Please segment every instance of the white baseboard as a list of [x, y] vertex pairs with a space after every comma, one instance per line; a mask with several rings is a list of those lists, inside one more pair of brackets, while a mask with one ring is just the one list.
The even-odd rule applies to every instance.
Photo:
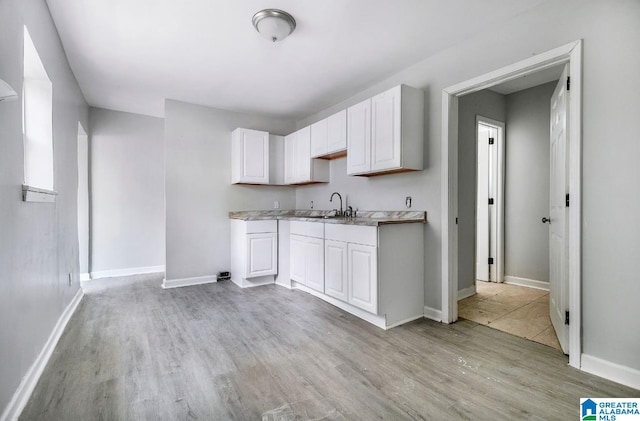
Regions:
[[504, 283], [508, 284], [515, 285], [523, 286], [531, 288], [549, 291], [549, 282], [542, 281], [525, 278], [513, 276], [505, 275], [503, 279]]
[[424, 308], [424, 318], [425, 318], [439, 322], [442, 322], [442, 314], [441, 310], [439, 310], [426, 306]]
[[80, 281], [83, 282], [90, 281], [91, 279], [91, 275], [88, 273], [81, 273], [80, 276]]
[[162, 288], [167, 289], [190, 286], [199, 285], [217, 282], [217, 275], [211, 275], [209, 276], [205, 276], [188, 278], [172, 279], [173, 280], [164, 279], [162, 284]]
[[310, 288], [302, 284], [296, 282], [292, 288], [298, 290], [308, 293], [321, 299], [339, 308], [364, 320], [380, 328], [385, 330], [389, 328], [386, 324], [386, 320], [385, 317], [380, 316], [369, 313], [361, 309], [317, 291]]
[[0, 416], [0, 421], [17, 421], [21, 413], [28, 401], [39, 380], [68, 322], [74, 313], [82, 299], [84, 294], [81, 287], [60, 316], [47, 341], [34, 362], [25, 375], [9, 403]]
[[290, 290], [293, 289], [291, 285], [291, 282], [287, 283], [281, 283], [276, 281], [275, 284], [275, 285], [280, 286], [286, 288]]
[[96, 279], [110, 277], [117, 277], [134, 275], [156, 273], [161, 273], [165, 271], [165, 265], [158, 265], [160, 266], [142, 267], [121, 269], [107, 270], [91, 272], [90, 277], [92, 279]]
[[581, 365], [580, 369], [584, 371], [607, 379], [636, 389], [640, 390], [640, 370], [621, 365], [611, 362], [583, 353], [581, 356]]
[[458, 301], [472, 296], [476, 294], [476, 288], [475, 284], [471, 286], [460, 290], [458, 290]]

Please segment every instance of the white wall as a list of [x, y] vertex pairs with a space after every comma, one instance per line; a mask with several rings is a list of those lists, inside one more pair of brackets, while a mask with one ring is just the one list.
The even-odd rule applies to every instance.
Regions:
[[459, 237], [458, 248], [458, 272], [459, 280], [458, 289], [462, 290], [475, 285], [476, 216], [477, 178], [477, 132], [476, 115], [503, 122], [506, 120], [506, 96], [487, 90], [483, 90], [460, 98], [459, 105], [458, 135], [459, 139], [458, 154], [458, 179], [459, 187], [458, 194], [459, 214], [458, 233]]
[[[58, 192], [55, 204], [22, 202], [21, 187], [24, 181], [21, 100], [0, 104], [0, 413], [6, 407], [22, 379], [44, 345], [60, 316], [79, 289], [77, 210], [77, 135], [78, 121], [88, 128], [88, 108], [69, 66], [44, 0], [1, 0], [0, 5], [0, 78], [6, 81], [18, 92], [22, 92], [22, 76], [23, 24], [27, 25], [53, 86], [54, 187]], [[73, 274], [73, 284], [68, 286], [68, 272]]]
[[124, 269], [145, 268], [164, 265], [164, 242], [165, 236], [164, 213], [164, 124], [163, 119], [122, 112], [90, 108], [91, 152], [91, 273]]
[[[625, 366], [640, 370], [640, 307], [634, 303], [640, 293], [638, 247], [640, 224], [633, 223], [640, 212], [640, 197], [629, 190], [640, 174], [637, 158], [640, 154], [638, 107], [640, 80], [636, 74], [640, 64], [640, 54], [635, 40], [640, 39], [640, 2], [633, 0], [606, 2], [595, 0], [569, 0], [560, 2], [548, 1], [535, 8], [402, 71], [349, 99], [298, 122], [300, 128], [401, 82], [425, 90], [426, 168], [422, 173], [386, 176], [356, 184], [364, 191], [354, 191], [355, 182], [346, 180], [326, 186], [297, 188], [297, 204], [303, 207], [312, 197], [327, 198], [330, 191], [339, 190], [354, 196], [355, 202], [361, 209], [374, 208], [398, 209], [406, 192], [413, 192], [415, 208], [428, 210], [429, 221], [425, 229], [425, 299], [428, 306], [440, 309], [441, 284], [440, 245], [442, 233], [440, 207], [442, 89], [578, 39], [584, 39], [583, 72], [583, 295], [583, 352]], [[376, 188], [377, 194], [363, 192]], [[612, 85], [612, 80], [625, 82]]]
[[507, 104], [505, 188], [505, 275], [549, 282], [549, 226], [540, 222], [543, 216], [549, 216], [549, 197], [550, 163], [549, 157], [550, 117], [550, 99], [556, 85], [556, 81], [505, 96]]
[[253, 115], [232, 112], [167, 100], [165, 104], [166, 214], [166, 280], [172, 280], [213, 275], [230, 269], [229, 239], [230, 233], [229, 210], [272, 209], [274, 200], [279, 200], [281, 209], [292, 209], [295, 205], [295, 189], [290, 187], [246, 186], [231, 185], [231, 132], [238, 127], [268, 131], [273, 134], [281, 135], [293, 132], [295, 128], [294, 122]]

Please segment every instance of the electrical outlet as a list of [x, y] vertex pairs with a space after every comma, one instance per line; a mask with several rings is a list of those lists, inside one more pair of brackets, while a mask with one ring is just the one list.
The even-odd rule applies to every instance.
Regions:
[[314, 200], [310, 201], [310, 209], [313, 209], [314, 207], [314, 201], [312, 201]]
[[71, 286], [72, 286], [73, 276], [72, 272], [71, 274], [70, 272], [68, 275], [68, 285]]
[[278, 209], [280, 208], [280, 204], [279, 201], [276, 200], [276, 202], [275, 200], [273, 204], [274, 208], [274, 209]]
[[412, 198], [411, 196], [407, 196], [405, 200], [405, 205], [407, 209], [411, 208], [412, 204]]

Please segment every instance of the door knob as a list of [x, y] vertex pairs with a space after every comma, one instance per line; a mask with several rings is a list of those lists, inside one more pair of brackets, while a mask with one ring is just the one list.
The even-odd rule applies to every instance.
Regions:
[[541, 219], [542, 223], [549, 223], [549, 224], [551, 223], [551, 219], [546, 217], [544, 217]]

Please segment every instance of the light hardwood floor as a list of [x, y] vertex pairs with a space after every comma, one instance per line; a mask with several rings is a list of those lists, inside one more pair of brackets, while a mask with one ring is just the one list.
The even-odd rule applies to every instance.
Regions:
[[272, 285], [242, 290], [227, 282], [162, 291], [159, 275], [92, 281], [79, 308], [71, 320], [20, 419], [25, 420], [363, 420], [445, 419], [502, 420], [548, 420], [575, 419], [579, 413], [579, 397], [640, 397], [640, 392], [570, 368], [564, 355], [551, 348], [465, 320], [448, 326], [423, 319], [385, 332], [307, 294]]
[[549, 317], [549, 295], [548, 291], [509, 284], [477, 281], [475, 295], [459, 301], [459, 308], [458, 313], [460, 317], [524, 338], [548, 345], [557, 349], [562, 350]]

